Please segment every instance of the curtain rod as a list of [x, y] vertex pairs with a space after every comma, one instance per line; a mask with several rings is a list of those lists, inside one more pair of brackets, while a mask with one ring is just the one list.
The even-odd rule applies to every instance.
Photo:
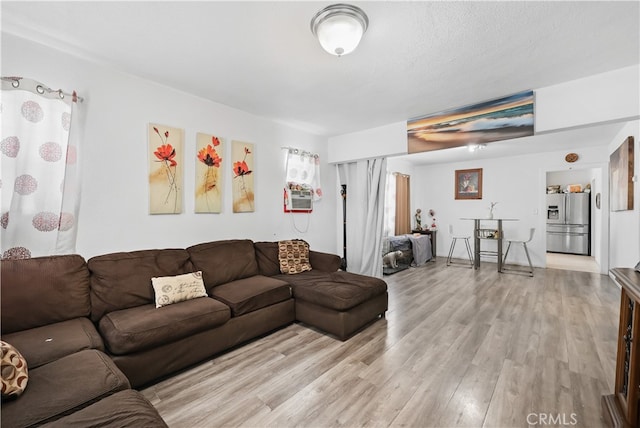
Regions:
[[300, 149], [288, 146], [282, 146], [281, 149], [283, 150], [287, 150], [291, 153], [295, 154], [299, 154], [303, 156], [306, 155], [313, 157], [317, 159], [319, 158], [319, 155], [315, 153], [310, 152]]
[[[64, 100], [65, 96], [71, 97], [73, 102], [83, 102], [85, 98], [79, 97], [75, 91], [70, 94], [61, 90], [62, 89], [55, 90], [36, 82], [33, 83], [37, 83], [35, 87], [35, 91], [40, 95], [56, 93], [61, 100]], [[13, 88], [18, 89], [23, 78], [11, 76], [12, 77], [0, 77], [1, 81], [10, 82]]]

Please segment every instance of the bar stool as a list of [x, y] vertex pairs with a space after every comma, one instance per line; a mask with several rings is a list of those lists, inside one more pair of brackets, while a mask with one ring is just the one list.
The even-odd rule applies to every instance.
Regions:
[[452, 261], [452, 256], [454, 251], [455, 245], [457, 240], [460, 239], [464, 240], [466, 247], [468, 255], [471, 269], [473, 266], [473, 259], [470, 245], [469, 241], [470, 237], [469, 235], [456, 235], [453, 229], [453, 225], [449, 224], [449, 233], [452, 239], [452, 241], [447, 259], [446, 265], [449, 266], [454, 263]]
[[[535, 228], [531, 228], [530, 231], [529, 237], [527, 240], [505, 239], [508, 243], [508, 244], [503, 260], [503, 266], [506, 262], [507, 256], [512, 243], [518, 244], [522, 244], [529, 264], [530, 269], [529, 273], [532, 278], [534, 274], [533, 268], [528, 250], [527, 245], [533, 238], [535, 232]], [[519, 271], [515, 269], [508, 269], [502, 268], [504, 270]]]

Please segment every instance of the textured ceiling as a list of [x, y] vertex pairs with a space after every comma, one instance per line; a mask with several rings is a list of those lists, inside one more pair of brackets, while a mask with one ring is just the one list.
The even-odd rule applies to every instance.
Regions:
[[356, 52], [339, 58], [325, 53], [311, 34], [309, 24], [311, 17], [330, 2], [2, 2], [2, 30], [40, 42], [217, 102], [327, 136], [331, 136], [371, 128], [528, 89], [533, 89], [640, 63], [640, 2], [565, 2], [352, 2], [366, 11], [371, 24]]

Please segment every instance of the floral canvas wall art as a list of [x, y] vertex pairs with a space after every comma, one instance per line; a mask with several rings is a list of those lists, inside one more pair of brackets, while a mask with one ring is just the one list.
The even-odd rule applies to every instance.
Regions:
[[250, 143], [246, 143], [237, 141], [232, 141], [232, 183], [233, 213], [250, 212], [255, 212], [254, 203], [254, 145]]
[[162, 125], [154, 124], [149, 124], [148, 128], [149, 170], [149, 206], [150, 214], [177, 214], [182, 212], [183, 166], [183, 130]]
[[195, 193], [195, 213], [221, 213], [222, 209], [222, 195], [223, 183], [222, 166], [223, 158], [221, 157], [224, 152], [224, 139], [209, 134], [198, 133], [196, 137], [196, 170]]

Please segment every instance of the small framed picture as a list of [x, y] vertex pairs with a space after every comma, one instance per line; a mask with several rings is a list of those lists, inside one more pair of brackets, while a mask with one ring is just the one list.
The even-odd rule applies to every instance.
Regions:
[[455, 199], [482, 199], [482, 175], [483, 171], [482, 168], [475, 169], [455, 170]]

